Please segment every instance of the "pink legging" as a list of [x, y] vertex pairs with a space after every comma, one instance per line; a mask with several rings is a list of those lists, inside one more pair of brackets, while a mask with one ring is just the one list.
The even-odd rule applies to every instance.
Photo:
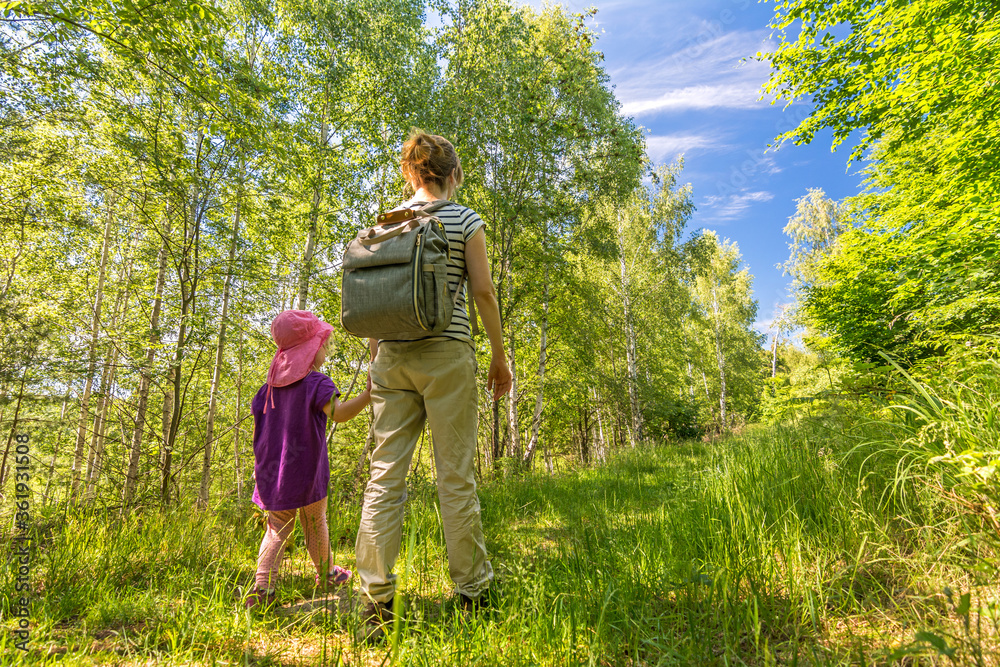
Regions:
[[283, 556], [285, 544], [293, 532], [295, 515], [297, 510], [303, 528], [307, 549], [319, 576], [329, 575], [333, 570], [333, 562], [330, 546], [327, 519], [327, 496], [307, 506], [296, 509], [267, 512], [267, 528], [259, 550], [256, 577], [256, 588], [269, 590], [274, 588]]

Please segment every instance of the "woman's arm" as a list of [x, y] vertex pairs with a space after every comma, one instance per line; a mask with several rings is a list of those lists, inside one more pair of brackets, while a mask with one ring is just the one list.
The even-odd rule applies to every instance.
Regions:
[[485, 230], [481, 228], [466, 242], [465, 257], [468, 276], [469, 291], [474, 299], [491, 346], [491, 361], [487, 379], [487, 389], [492, 391], [494, 400], [497, 400], [509, 391], [512, 383], [511, 373], [508, 366], [504, 349], [501, 322], [495, 289], [492, 281], [486, 249]]

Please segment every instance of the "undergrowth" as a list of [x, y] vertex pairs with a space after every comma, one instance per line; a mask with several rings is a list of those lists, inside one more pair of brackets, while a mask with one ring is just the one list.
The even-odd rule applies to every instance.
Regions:
[[[853, 403], [787, 425], [751, 427], [735, 438], [635, 448], [596, 468], [494, 479], [480, 486], [484, 523], [499, 593], [491, 610], [474, 615], [462, 614], [452, 600], [434, 487], [426, 465], [411, 480], [403, 549], [397, 568], [405, 613], [385, 645], [370, 647], [355, 640], [356, 604], [325, 600], [313, 587], [312, 569], [298, 530], [279, 585], [280, 614], [251, 615], [240, 602], [251, 582], [262, 527], [249, 502], [204, 513], [188, 508], [123, 516], [107, 511], [41, 512], [34, 518], [30, 651], [20, 654], [9, 631], [0, 634], [0, 656], [35, 664], [666, 665], [997, 664], [997, 549], [984, 508], [992, 488], [965, 472], [955, 428], [932, 426], [949, 417], [940, 387], [926, 396], [917, 390], [873, 413]], [[359, 506], [349, 503], [331, 507], [330, 524], [337, 562], [351, 568]], [[1, 572], [3, 626], [12, 630], [16, 561], [8, 557]], [[964, 381], [959, 403], [997, 396]], [[970, 410], [961, 438], [986, 438], [969, 434], [985, 416]], [[920, 412], [921, 399], [939, 412]]]

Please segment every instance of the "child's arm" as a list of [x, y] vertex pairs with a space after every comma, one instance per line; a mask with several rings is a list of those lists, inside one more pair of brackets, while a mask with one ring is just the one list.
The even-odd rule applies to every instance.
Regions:
[[338, 422], [345, 422], [357, 416], [370, 402], [371, 397], [370, 390], [370, 380], [368, 387], [352, 399], [342, 402], [336, 397], [332, 398], [327, 404], [323, 406], [323, 410], [329, 418], [332, 414], [333, 421]]

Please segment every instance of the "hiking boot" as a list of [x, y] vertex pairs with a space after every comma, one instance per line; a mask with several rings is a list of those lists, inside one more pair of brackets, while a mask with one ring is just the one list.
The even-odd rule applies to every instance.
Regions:
[[276, 602], [277, 597], [276, 590], [267, 591], [262, 589], [256, 589], [247, 596], [243, 604], [247, 610], [259, 611], [263, 611], [273, 606]]
[[383, 603], [371, 601], [367, 604], [361, 614], [361, 641], [372, 644], [380, 642], [385, 638], [388, 625], [392, 623], [393, 617], [393, 598]]
[[476, 598], [472, 598], [464, 594], [458, 594], [458, 602], [459, 606], [463, 612], [473, 613], [491, 610], [496, 607], [498, 601], [496, 592], [493, 588], [485, 590], [481, 595]]

